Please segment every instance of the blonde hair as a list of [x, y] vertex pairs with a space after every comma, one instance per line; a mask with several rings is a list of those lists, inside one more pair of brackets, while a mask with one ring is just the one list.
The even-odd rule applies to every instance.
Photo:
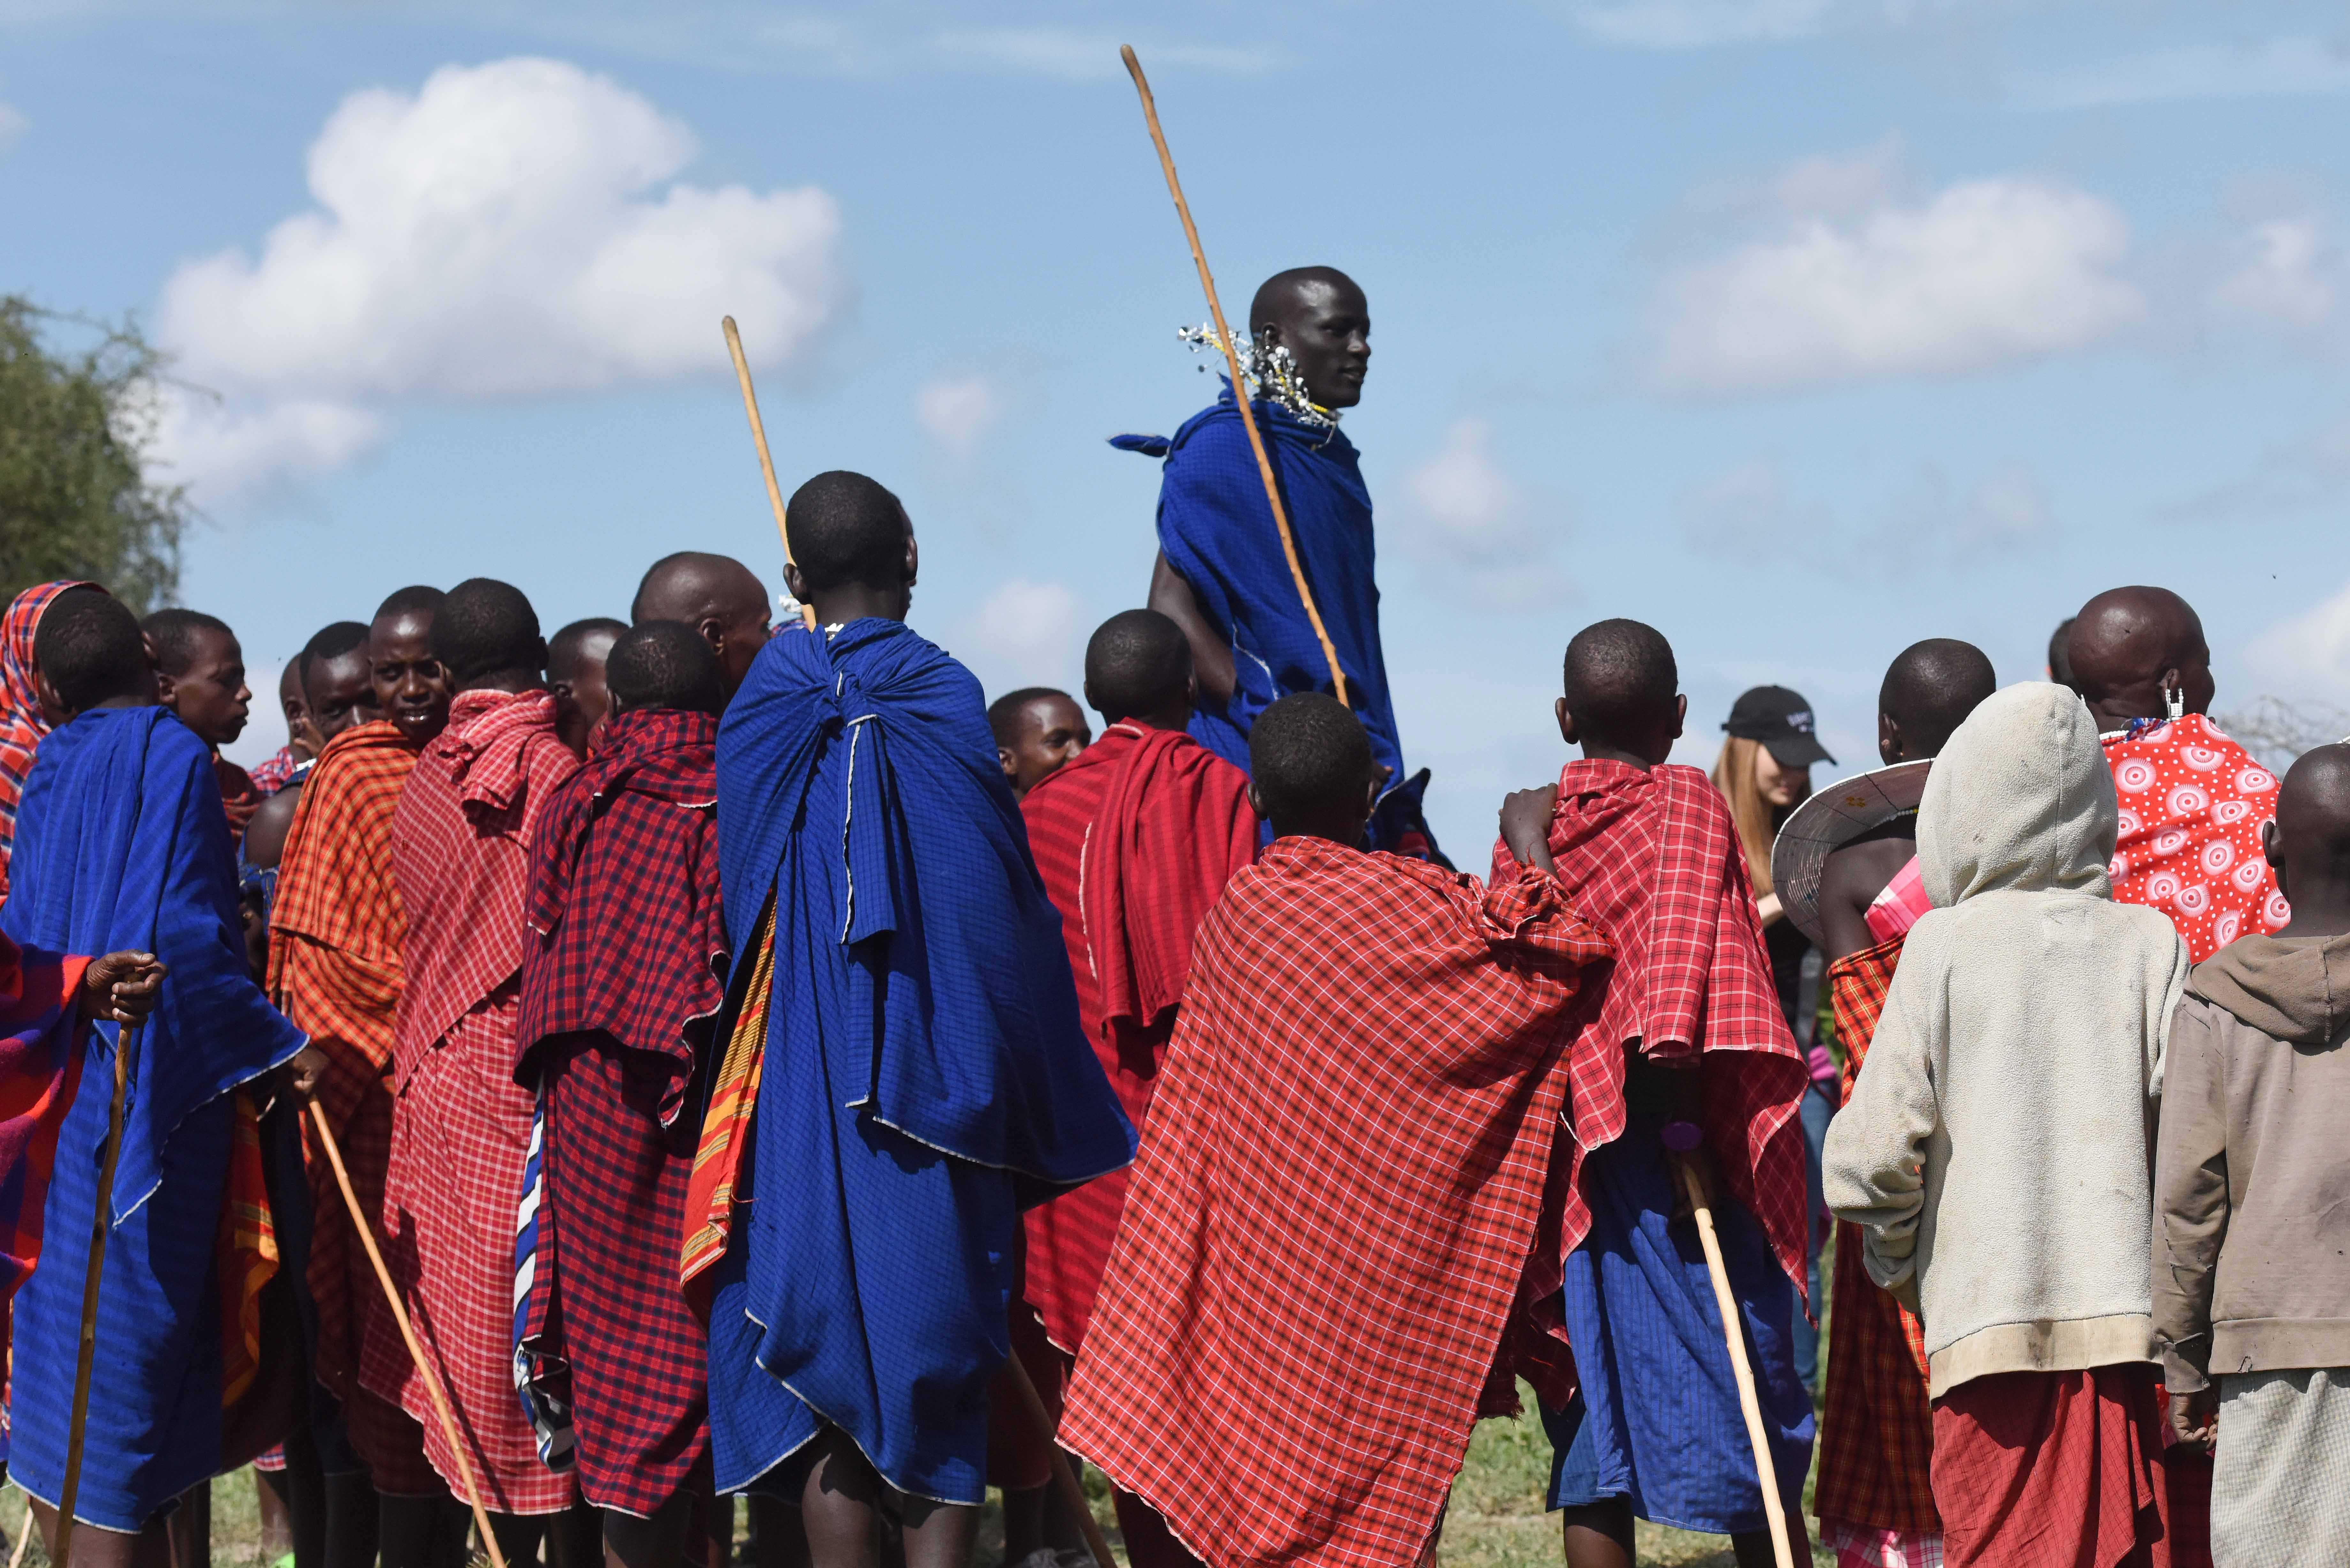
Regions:
[[1763, 749], [1762, 742], [1738, 736], [1727, 736], [1711, 774], [1712, 784], [1727, 802], [1749, 871], [1754, 897], [1759, 899], [1774, 891], [1769, 865], [1773, 836], [1773, 807], [1763, 798], [1757, 782], [1758, 755]]

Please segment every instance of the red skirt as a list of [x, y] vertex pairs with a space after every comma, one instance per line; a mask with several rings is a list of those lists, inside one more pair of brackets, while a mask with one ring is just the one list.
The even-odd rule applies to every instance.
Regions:
[[2208, 1563], [2209, 1464], [2200, 1466], [2201, 1497], [2195, 1497], [2199, 1456], [2181, 1449], [2176, 1468], [2164, 1458], [2163, 1394], [2155, 1366], [2131, 1364], [2059, 1373], [2006, 1373], [1973, 1379], [1952, 1389], [1933, 1405], [1933, 1496], [1943, 1523], [1945, 1568], [2199, 1568]]

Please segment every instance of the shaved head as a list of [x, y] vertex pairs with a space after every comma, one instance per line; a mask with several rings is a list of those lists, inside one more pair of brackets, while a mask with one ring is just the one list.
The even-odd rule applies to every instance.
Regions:
[[2274, 935], [2287, 938], [2339, 936], [2350, 930], [2350, 742], [2316, 747], [2298, 759], [2287, 773], [2278, 793], [2275, 819], [2262, 827], [2266, 858], [2275, 869], [2279, 890], [2292, 906], [2292, 920]]
[[2336, 743], [2318, 747], [2303, 754], [2286, 774], [2278, 795], [2276, 818], [2280, 830], [2289, 837], [2336, 856], [2350, 857], [2350, 743]]
[[1171, 710], [1190, 710], [1193, 661], [1188, 639], [1175, 622], [1163, 614], [1145, 608], [1125, 611], [1105, 622], [1090, 638], [1085, 659], [1085, 689], [1087, 701], [1100, 711], [1106, 722], [1114, 723], [1134, 715], [1158, 716]]
[[1971, 644], [1956, 639], [1930, 639], [1911, 645], [1893, 659], [1880, 689], [1880, 748], [1887, 763], [1937, 756], [1957, 727], [1997, 688], [1996, 675], [1988, 656]]
[[688, 551], [665, 556], [648, 570], [631, 605], [631, 621], [639, 626], [654, 621], [678, 621], [695, 629], [719, 659], [723, 691], [729, 699], [741, 683], [759, 649], [764, 646], [772, 630], [769, 597], [757, 577], [739, 561], [722, 555]]
[[2125, 727], [2131, 719], [2162, 719], [2174, 697], [2189, 714], [2207, 711], [2212, 694], [2209, 649], [2199, 618], [2182, 597], [2168, 589], [2146, 585], [2109, 589], [2088, 601], [2074, 618], [2068, 644], [2072, 680], [2106, 731]]
[[1258, 348], [1286, 349], [1313, 401], [1327, 409], [1344, 409], [1358, 403], [1370, 354], [1368, 306], [1363, 290], [1345, 274], [1329, 266], [1306, 266], [1280, 272], [1262, 284], [1252, 302], [1247, 330]]
[[1669, 643], [1657, 629], [1635, 620], [1617, 618], [1596, 623], [1577, 633], [1568, 645], [1564, 660], [1564, 688], [1567, 709], [1586, 736], [1612, 737], [1636, 732], [1669, 718], [1678, 689], [1677, 663]]

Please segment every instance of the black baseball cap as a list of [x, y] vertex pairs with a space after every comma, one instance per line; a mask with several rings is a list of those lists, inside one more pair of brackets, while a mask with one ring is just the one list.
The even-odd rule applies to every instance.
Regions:
[[1814, 734], [1814, 718], [1809, 703], [1801, 694], [1783, 687], [1765, 686], [1749, 690], [1738, 698], [1723, 728], [1730, 735], [1762, 742], [1783, 768], [1807, 768], [1816, 762], [1835, 762]]

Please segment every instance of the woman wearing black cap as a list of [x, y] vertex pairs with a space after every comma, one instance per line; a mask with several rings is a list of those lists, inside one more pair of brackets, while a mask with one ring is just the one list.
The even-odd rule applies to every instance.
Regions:
[[[1816, 739], [1813, 712], [1807, 700], [1786, 687], [1752, 688], [1739, 698], [1723, 727], [1728, 735], [1712, 771], [1712, 782], [1728, 803], [1752, 882], [1783, 1011], [1798, 1044], [1807, 1053], [1814, 1079], [1801, 1107], [1806, 1147], [1810, 1216], [1809, 1297], [1816, 1313], [1820, 1300], [1819, 1251], [1826, 1232], [1821, 1181], [1822, 1147], [1836, 1103], [1837, 1066], [1815, 1037], [1823, 956], [1783, 912], [1770, 870], [1772, 846], [1780, 825], [1811, 794], [1810, 768], [1815, 763], [1835, 761]], [[1817, 1334], [1811, 1324], [1800, 1319], [1794, 1325], [1796, 1370], [1808, 1388], [1817, 1389]]]

